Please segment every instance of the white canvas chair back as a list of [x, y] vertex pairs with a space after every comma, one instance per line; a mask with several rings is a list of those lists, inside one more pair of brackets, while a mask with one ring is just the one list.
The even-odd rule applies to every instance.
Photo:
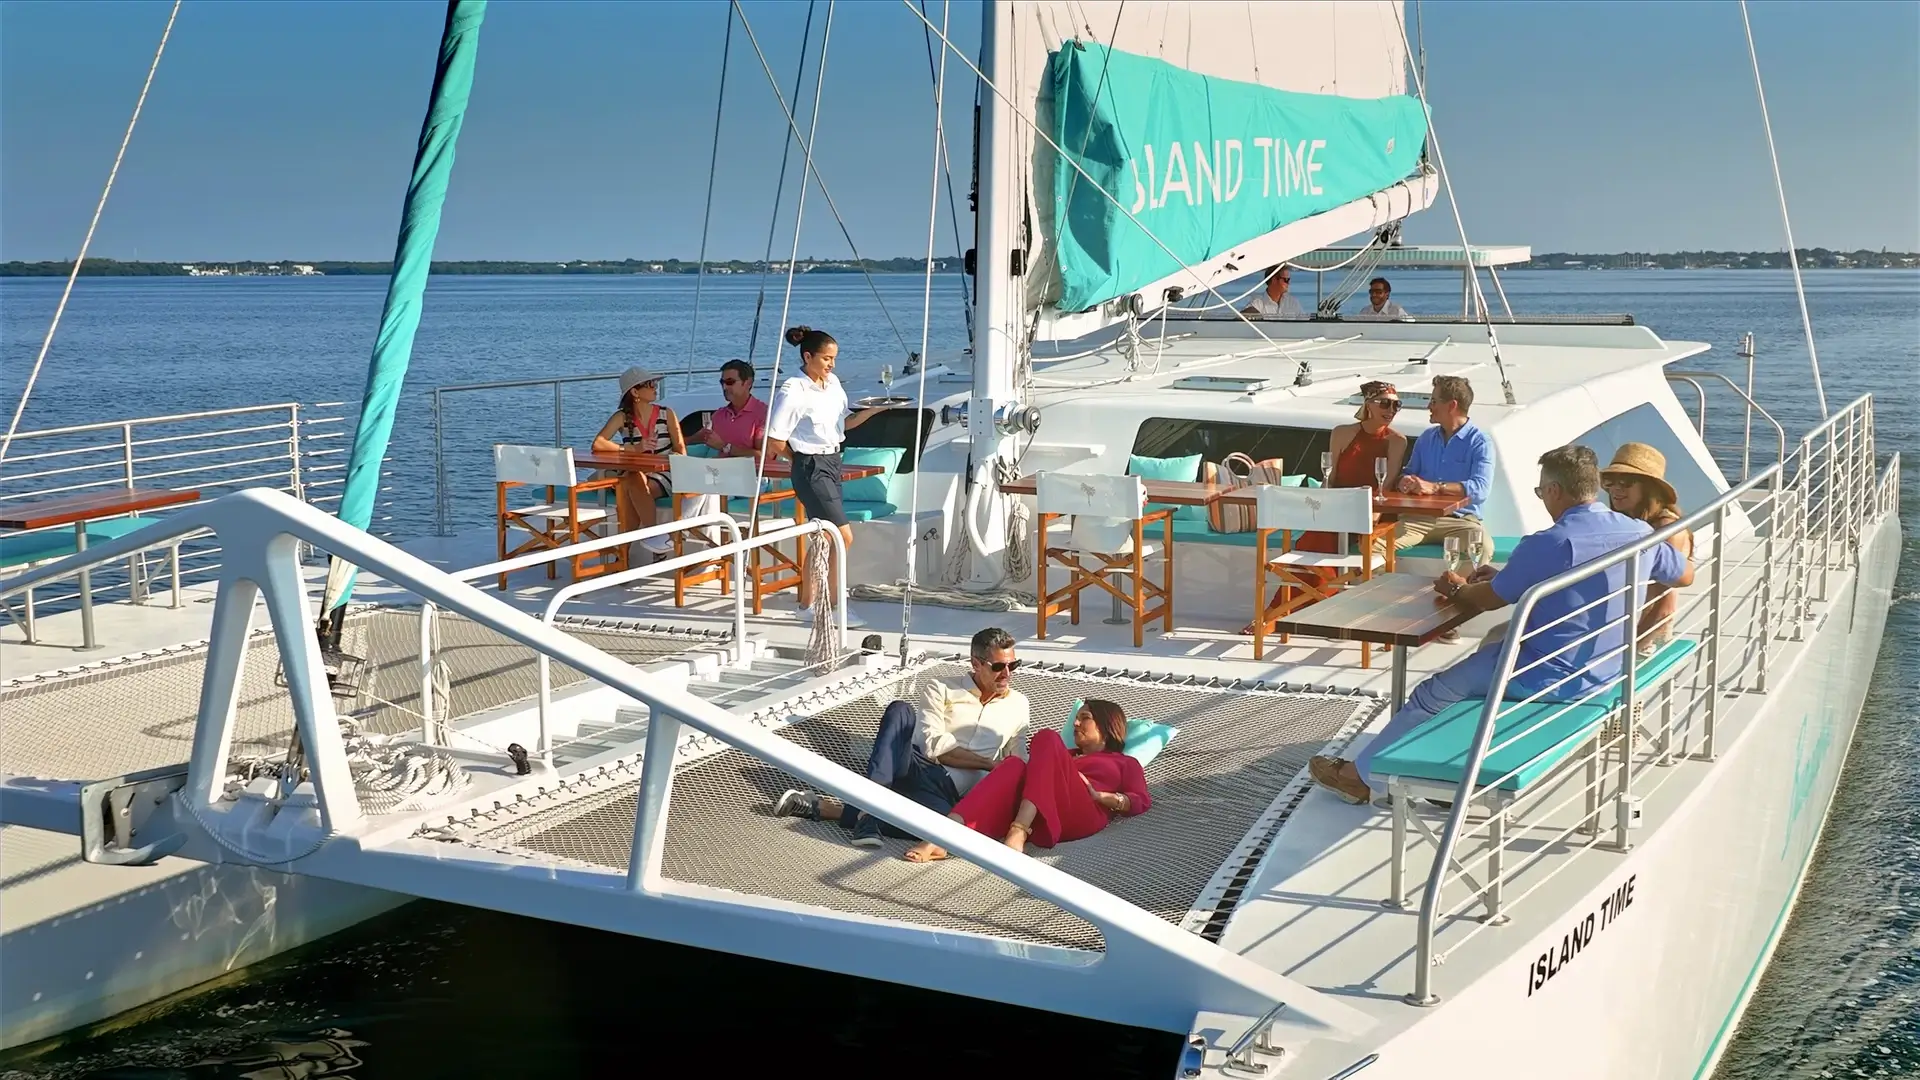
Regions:
[[494, 444], [495, 482], [527, 484], [568, 488], [576, 484], [576, 473], [572, 449], [508, 444]]
[[756, 493], [756, 461], [750, 457], [708, 458], [675, 454], [669, 456], [670, 475], [674, 491], [678, 493], [738, 497], [750, 497]]
[[1342, 536], [1342, 552], [1347, 534], [1367, 534], [1373, 530], [1372, 489], [1364, 487], [1344, 488], [1314, 488], [1261, 485], [1256, 488], [1256, 523], [1258, 528], [1332, 532]]
[[1036, 503], [1040, 513], [1073, 515], [1070, 542], [1075, 549], [1111, 554], [1130, 550], [1134, 522], [1143, 515], [1145, 504], [1144, 484], [1139, 476], [1043, 473], [1036, 480]]

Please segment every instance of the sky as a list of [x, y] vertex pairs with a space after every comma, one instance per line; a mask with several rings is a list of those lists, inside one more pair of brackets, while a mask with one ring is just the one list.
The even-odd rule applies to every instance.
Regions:
[[[1420, 9], [1435, 124], [1470, 239], [1554, 251], [1778, 250], [1784, 237], [1737, 4], [1515, 3], [1429, 2]], [[708, 178], [715, 177], [709, 257], [752, 259], [764, 255], [785, 127], [759, 58], [735, 24], [716, 169], [709, 169], [728, 9], [722, 3], [562, 4], [492, 0], [482, 29], [477, 75], [435, 257], [446, 259], [692, 258], [700, 251]], [[446, 9], [441, 3], [185, 2], [90, 253], [100, 257], [172, 260], [389, 259]], [[1799, 246], [1920, 250], [1920, 2], [1753, 3], [1750, 10]], [[169, 0], [76, 4], [0, 2], [0, 259], [70, 259], [78, 248], [168, 14]], [[837, 6], [821, 103], [817, 164], [862, 256], [915, 256], [925, 253], [933, 107], [926, 41], [917, 18], [892, 0], [852, 0]], [[808, 5], [764, 0], [742, 5], [783, 93], [791, 97]], [[964, 233], [971, 136], [971, 73], [949, 67], [948, 119]], [[816, 188], [809, 194], [800, 255], [843, 258], [849, 250]], [[1409, 241], [1442, 242], [1458, 235], [1444, 202], [1408, 223]], [[970, 56], [979, 39], [979, 3], [952, 4], [952, 37]], [[795, 155], [776, 255], [789, 249]], [[956, 249], [943, 206], [940, 251]], [[810, 109], [815, 68], [809, 63], [801, 106]]]

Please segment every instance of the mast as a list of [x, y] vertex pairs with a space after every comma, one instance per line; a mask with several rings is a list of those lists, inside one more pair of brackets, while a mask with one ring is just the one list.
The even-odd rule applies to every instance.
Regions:
[[[469, 99], [486, 0], [449, 0], [436, 72], [403, 207], [393, 269], [368, 370], [359, 418], [338, 515], [341, 520], [363, 531], [369, 525], [378, 488], [380, 467], [388, 446], [396, 408], [421, 315], [424, 290], [455, 155], [455, 147]], [[322, 642], [337, 649], [341, 622], [357, 569], [337, 557], [331, 562], [321, 617]]]
[[[971, 484], [988, 488], [983, 497], [989, 519], [981, 523], [970, 571], [972, 584], [990, 585], [998, 581], [996, 568], [1005, 543], [1005, 500], [991, 497], [994, 489], [992, 467], [1006, 440], [994, 421], [997, 408], [1017, 402], [1016, 374], [1020, 344], [1021, 310], [1015, 280], [1016, 263], [1024, 263], [1025, 252], [1017, 247], [1020, 196], [1014, 173], [1017, 116], [1000, 96], [989, 89], [981, 94], [977, 185], [973, 382], [968, 412]], [[1010, 89], [1015, 56], [1012, 34], [1012, 3], [992, 0], [982, 5], [981, 68], [998, 88]]]

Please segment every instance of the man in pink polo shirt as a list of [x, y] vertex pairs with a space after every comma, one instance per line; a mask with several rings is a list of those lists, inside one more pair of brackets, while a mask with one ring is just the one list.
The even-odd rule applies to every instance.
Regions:
[[720, 375], [725, 403], [721, 408], [708, 414], [708, 426], [696, 434], [692, 440], [708, 446], [724, 457], [742, 457], [755, 455], [763, 447], [768, 416], [768, 404], [752, 394], [755, 375], [754, 368], [744, 360], [732, 359], [722, 365]]

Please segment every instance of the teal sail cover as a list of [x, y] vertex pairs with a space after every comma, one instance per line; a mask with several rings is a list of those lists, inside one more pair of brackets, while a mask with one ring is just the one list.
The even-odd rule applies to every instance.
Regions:
[[1062, 152], [1097, 182], [1097, 188], [1065, 161], [1055, 171], [1053, 197], [1058, 262], [1064, 291], [1056, 304], [1064, 311], [1086, 310], [1295, 221], [1383, 190], [1417, 171], [1424, 147], [1427, 121], [1418, 99], [1405, 96], [1369, 99], [1292, 92], [1195, 73], [1161, 60], [1075, 41], [1048, 60], [1055, 130]]
[[[393, 269], [366, 380], [359, 418], [338, 515], [341, 520], [363, 531], [370, 523], [398, 401], [422, 311], [423, 296], [455, 155], [455, 150], [471, 90], [485, 0], [450, 0], [435, 77], [404, 204]], [[336, 560], [330, 568], [324, 612], [345, 603], [352, 586], [352, 568]]]

